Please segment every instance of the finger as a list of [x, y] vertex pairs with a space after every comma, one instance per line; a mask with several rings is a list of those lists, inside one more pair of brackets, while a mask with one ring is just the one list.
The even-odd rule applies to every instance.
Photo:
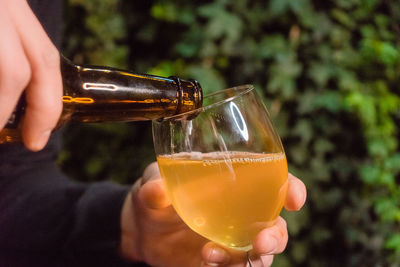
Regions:
[[22, 92], [29, 82], [31, 73], [29, 64], [22, 47], [17, 33], [15, 30], [8, 13], [6, 12], [5, 3], [1, 1], [0, 6], [0, 36], [5, 36], [6, 38], [0, 42], [0, 130], [4, 127], [15, 107]]
[[304, 204], [306, 200], [307, 194], [306, 188], [303, 182], [299, 179], [289, 173], [289, 175], [288, 179], [289, 183], [286, 201], [285, 204], [285, 209], [286, 209], [290, 211], [296, 211], [300, 209]]
[[260, 256], [260, 258], [262, 262], [263, 265], [262, 266], [268, 267], [272, 265], [274, 259], [274, 255], [264, 255]]
[[149, 181], [150, 180], [159, 179], [161, 178], [158, 165], [157, 162], [153, 162], [147, 166], [143, 173], [142, 180], [141, 179], [142, 185]]
[[212, 242], [209, 242], [204, 245], [202, 249], [202, 253], [203, 263], [204, 267], [209, 266], [222, 266], [228, 264], [230, 261], [230, 256], [228, 252], [223, 248]]
[[[254, 250], [253, 250], [249, 252], [249, 255], [252, 267], [266, 267], [271, 266], [273, 261], [274, 255], [263, 255], [261, 256], [256, 254]], [[246, 265], [243, 266], [250, 267], [250, 265], [247, 258], [247, 254], [246, 257]]]
[[157, 162], [153, 162], [147, 166], [145, 170], [141, 179], [139, 193], [139, 199], [143, 202], [146, 207], [153, 209], [159, 209], [167, 207], [171, 204], [166, 192], [166, 190], [161, 178]]
[[147, 182], [143, 185], [141, 187], [139, 190], [139, 198], [146, 207], [152, 209], [160, 209], [165, 208], [171, 205], [171, 203], [166, 193], [166, 191], [163, 182], [159, 179], [155, 179]]
[[285, 248], [287, 244], [288, 238], [288, 234], [287, 230], [286, 221], [282, 217], [278, 217], [278, 218], [274, 226], [265, 229], [260, 232], [256, 237], [253, 243], [253, 249], [256, 254], [261, 255], [268, 255], [281, 253]]
[[19, 35], [26, 55], [29, 61], [32, 72], [31, 80], [26, 90], [26, 98], [27, 104], [25, 117], [22, 129], [23, 139], [26, 146], [33, 151], [41, 150], [47, 142], [52, 130], [56, 125], [62, 110], [62, 82], [60, 70], [60, 62], [59, 53], [48, 37], [41, 25], [31, 10], [27, 2], [22, 0], [16, 0], [14, 1], [8, 1], [8, 6], [11, 17]]
[[[208, 242], [203, 246], [202, 253], [202, 267], [226, 266], [235, 267], [249, 267], [248, 263], [247, 254], [243, 251], [234, 249], [226, 248], [212, 242]], [[252, 266], [255, 267], [262, 267], [271, 266], [273, 259], [273, 255], [265, 255], [261, 256], [257, 255], [254, 251], [250, 251], [249, 253]]]
[[201, 262], [200, 267], [213, 267], [224, 266], [228, 266], [224, 264], [224, 265], [215, 264], [211, 263], [210, 264], [203, 262]]

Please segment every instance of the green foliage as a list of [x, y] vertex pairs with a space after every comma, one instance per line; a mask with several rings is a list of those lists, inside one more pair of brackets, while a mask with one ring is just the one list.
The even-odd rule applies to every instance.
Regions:
[[[371, 0], [333, 0], [323, 1], [309, 0], [231, 1], [223, 0], [205, 1], [159, 0], [144, 1], [110, 0], [97, 2], [70, 0], [65, 35], [64, 53], [78, 62], [124, 67], [164, 76], [175, 75], [199, 80], [206, 93], [239, 84], [252, 83], [263, 97], [285, 146], [291, 171], [303, 179], [308, 189], [308, 202], [300, 213], [285, 213], [291, 238], [286, 252], [275, 259], [276, 266], [400, 266], [400, 150], [399, 146], [400, 102], [400, 2]], [[65, 170], [78, 179], [88, 181], [111, 179], [121, 182], [131, 182], [139, 176], [145, 165], [154, 159], [149, 123], [133, 123], [122, 125], [72, 126], [66, 132], [66, 149], [60, 161]]]
[[117, 42], [126, 36], [126, 26], [124, 18], [119, 12], [120, 6], [120, 0], [91, 1], [71, 0], [67, 9], [66, 16], [69, 23], [65, 31], [65, 41], [69, 45], [65, 45], [64, 53], [70, 56], [77, 63], [88, 63], [102, 65], [109, 65], [123, 67], [127, 66], [126, 58], [128, 51], [128, 45]]

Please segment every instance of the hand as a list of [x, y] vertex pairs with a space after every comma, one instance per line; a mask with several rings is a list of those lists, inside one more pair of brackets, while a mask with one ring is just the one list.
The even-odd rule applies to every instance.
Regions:
[[[170, 204], [161, 180], [157, 164], [152, 162], [144, 172], [143, 176], [132, 188], [125, 201], [121, 215], [121, 241], [119, 250], [122, 256], [133, 261], [142, 261], [152, 266], [163, 267], [171, 266], [200, 267], [220, 266], [239, 267], [246, 267], [246, 257], [245, 253], [224, 247], [208, 241], [188, 228], [178, 216]], [[254, 267], [271, 265], [274, 254], [280, 253], [285, 249], [288, 238], [286, 223], [283, 218], [279, 217], [275, 225], [261, 231], [253, 242], [252, 261]], [[306, 196], [305, 184], [289, 173], [289, 185], [285, 208], [292, 211], [300, 209], [305, 202]]]
[[22, 127], [22, 136], [26, 147], [34, 151], [42, 149], [46, 144], [51, 132], [58, 120], [62, 110], [62, 82], [61, 78], [59, 53], [48, 37], [41, 25], [25, 0], [0, 0], [0, 34], [1, 38], [0, 51], [0, 130], [4, 127], [13, 111], [23, 91], [25, 90], [27, 104], [26, 111]]

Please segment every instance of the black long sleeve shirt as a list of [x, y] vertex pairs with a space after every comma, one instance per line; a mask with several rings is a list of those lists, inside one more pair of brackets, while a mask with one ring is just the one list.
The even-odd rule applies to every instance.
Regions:
[[[124, 266], [128, 264], [120, 259], [117, 253], [117, 248], [120, 237], [120, 218], [121, 208], [129, 188], [107, 182], [84, 184], [69, 180], [58, 168], [55, 161], [59, 147], [60, 138], [59, 133], [52, 136], [47, 146], [41, 152], [30, 152], [21, 144], [12, 144], [0, 145], [0, 267], [53, 266]], [[61, 41], [62, 0], [30, 0], [29, 4], [53, 42], [59, 49]]]

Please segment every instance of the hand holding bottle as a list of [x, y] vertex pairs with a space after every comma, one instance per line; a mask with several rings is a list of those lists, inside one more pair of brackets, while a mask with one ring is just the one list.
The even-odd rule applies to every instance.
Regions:
[[26, 107], [24, 121], [21, 126], [23, 140], [27, 148], [34, 151], [41, 150], [47, 142], [51, 132], [58, 120], [62, 109], [62, 83], [59, 65], [60, 60], [58, 51], [47, 35], [25, 0], [0, 0], [0, 35], [2, 39], [0, 49], [0, 130], [5, 126], [24, 90], [26, 94]]
[[[194, 232], [181, 220], [172, 207], [167, 197], [162, 183], [157, 164], [153, 162], [144, 172], [143, 176], [133, 187], [124, 204], [121, 216], [121, 234], [120, 253], [126, 258], [136, 261], [143, 261], [152, 266], [170, 266], [205, 267], [218, 266], [243, 267], [247, 265], [245, 252], [222, 247], [207, 240]], [[253, 267], [262, 266], [271, 266], [273, 259], [273, 255], [280, 253], [285, 249], [288, 238], [285, 219], [279, 217], [275, 225], [261, 231], [253, 242]], [[285, 205], [286, 209], [292, 211], [299, 210], [304, 204], [306, 197], [306, 191], [304, 183], [289, 173], [289, 186]]]

